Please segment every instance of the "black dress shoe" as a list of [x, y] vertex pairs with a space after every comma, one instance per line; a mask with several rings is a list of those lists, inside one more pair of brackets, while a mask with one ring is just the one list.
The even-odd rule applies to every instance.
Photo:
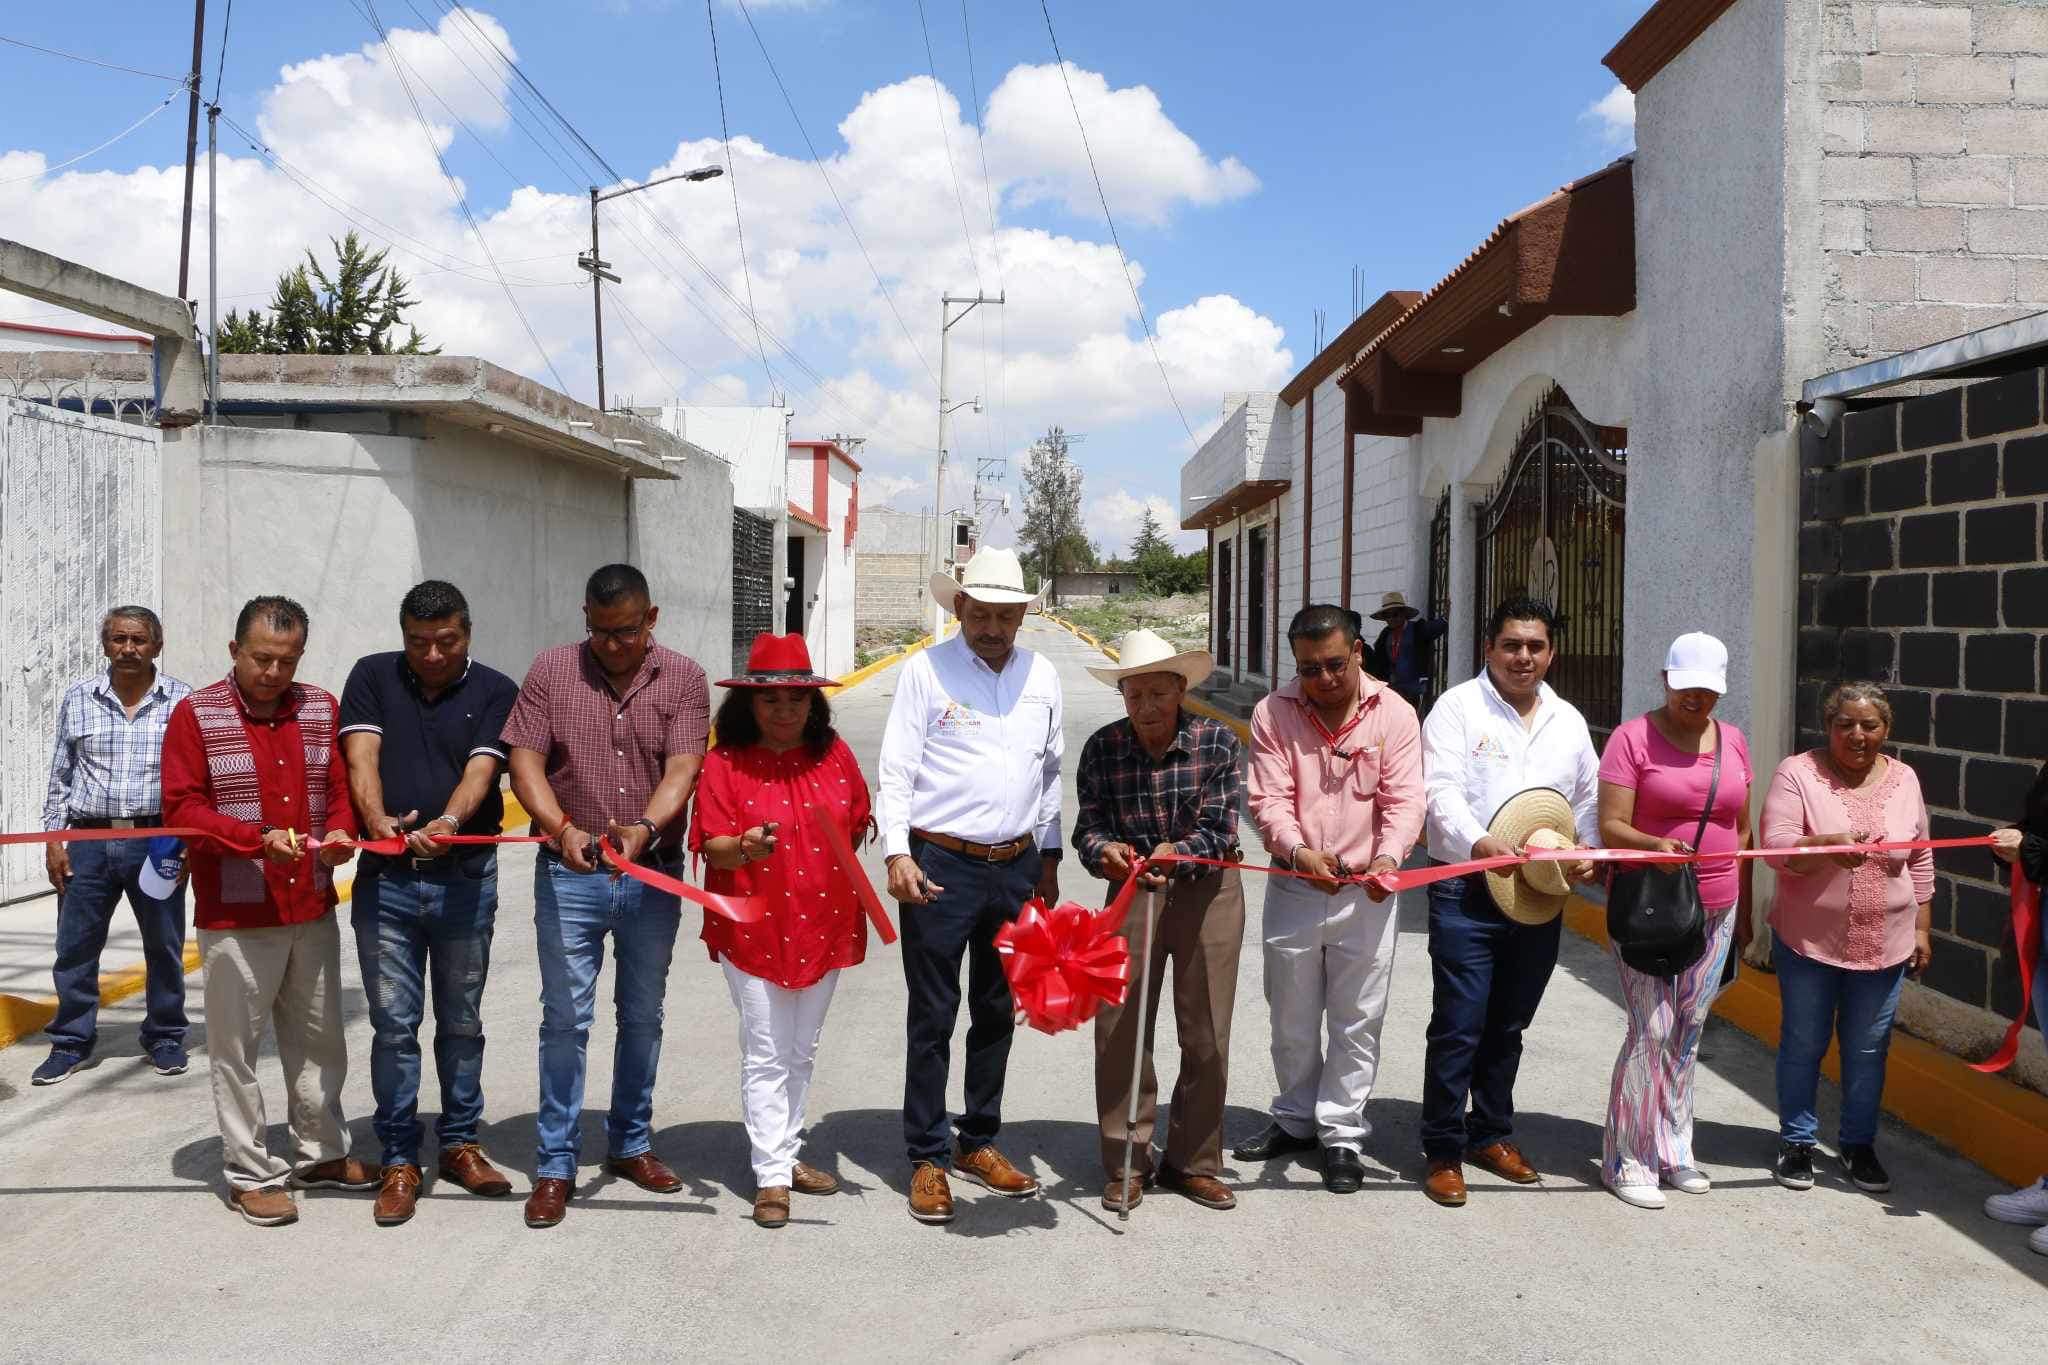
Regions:
[[1343, 1147], [1328, 1147], [1323, 1152], [1323, 1177], [1326, 1188], [1333, 1193], [1345, 1194], [1359, 1192], [1363, 1182], [1364, 1168], [1358, 1153]]
[[1293, 1152], [1307, 1152], [1316, 1150], [1319, 1144], [1313, 1137], [1295, 1137], [1274, 1121], [1261, 1132], [1232, 1150], [1233, 1159], [1249, 1161], [1262, 1161]]

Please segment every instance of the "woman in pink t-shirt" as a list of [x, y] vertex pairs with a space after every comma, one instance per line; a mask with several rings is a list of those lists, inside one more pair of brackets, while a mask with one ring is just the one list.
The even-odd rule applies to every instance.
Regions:
[[[1706, 953], [1690, 968], [1669, 979], [1635, 971], [1615, 953], [1628, 1027], [1615, 1067], [1603, 1147], [1603, 1182], [1623, 1201], [1645, 1209], [1665, 1206], [1660, 1181], [1688, 1193], [1706, 1193], [1712, 1186], [1692, 1158], [1694, 1072], [1699, 1040], [1732, 939], [1745, 946], [1749, 936], [1750, 864], [1728, 859], [1698, 864], [1699, 890], [1708, 917]], [[1745, 738], [1735, 726], [1713, 720], [1714, 708], [1726, 690], [1726, 645], [1708, 634], [1679, 636], [1666, 655], [1664, 705], [1619, 726], [1609, 740], [1600, 765], [1599, 814], [1602, 841], [1607, 847], [1689, 853], [1712, 787], [1715, 800], [1697, 851], [1722, 854], [1750, 846], [1749, 798], [1753, 775]], [[1712, 782], [1717, 744], [1721, 763], [1718, 787]]]

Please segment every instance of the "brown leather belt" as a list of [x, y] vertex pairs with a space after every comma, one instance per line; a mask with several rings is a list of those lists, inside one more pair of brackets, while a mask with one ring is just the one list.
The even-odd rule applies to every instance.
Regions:
[[1013, 862], [1034, 847], [1033, 835], [1026, 834], [1009, 841], [992, 845], [963, 840], [946, 834], [913, 828], [910, 832], [912, 838], [918, 839], [967, 858], [998, 864]]

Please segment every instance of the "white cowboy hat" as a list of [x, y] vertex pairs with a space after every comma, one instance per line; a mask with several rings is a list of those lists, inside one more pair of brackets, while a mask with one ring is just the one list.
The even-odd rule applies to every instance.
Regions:
[[1030, 604], [1034, 609], [1044, 589], [1032, 592], [1025, 589], [1021, 565], [1014, 549], [983, 547], [965, 564], [958, 579], [948, 572], [940, 571], [931, 575], [927, 586], [932, 597], [947, 613], [953, 612], [956, 595], [963, 592], [978, 601], [994, 604]]
[[[1575, 813], [1569, 801], [1559, 792], [1546, 788], [1529, 788], [1510, 797], [1494, 815], [1487, 833], [1511, 848], [1567, 848], [1576, 845]], [[1509, 919], [1524, 925], [1542, 925], [1559, 916], [1572, 890], [1562, 862], [1542, 861], [1485, 872], [1486, 883], [1497, 908]]]
[[1211, 675], [1215, 667], [1213, 656], [1204, 650], [1177, 651], [1173, 645], [1151, 630], [1137, 629], [1126, 633], [1117, 645], [1118, 665], [1111, 667], [1088, 667], [1087, 671], [1098, 680], [1116, 688], [1124, 678], [1154, 673], [1174, 673], [1180, 675], [1190, 688], [1198, 686]]

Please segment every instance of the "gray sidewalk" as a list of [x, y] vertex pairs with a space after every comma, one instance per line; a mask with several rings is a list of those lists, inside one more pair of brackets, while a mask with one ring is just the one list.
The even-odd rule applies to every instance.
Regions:
[[[1773, 1185], [1772, 1054], [1725, 1024], [1710, 1024], [1699, 1086], [1699, 1156], [1717, 1189], [1654, 1213], [1625, 1207], [1597, 1186], [1601, 1123], [1622, 1017], [1606, 952], [1570, 935], [1522, 1066], [1520, 1138], [1546, 1182], [1524, 1190], [1476, 1174], [1469, 1207], [1442, 1211], [1420, 1195], [1417, 1120], [1430, 977], [1420, 904], [1407, 905], [1363, 1193], [1332, 1197], [1307, 1161], [1235, 1167], [1240, 1207], [1222, 1214], [1155, 1193], [1123, 1224], [1100, 1209], [1088, 1035], [1017, 1035], [1000, 1145], [1047, 1182], [1046, 1198], [1016, 1204], [958, 1185], [959, 1220], [935, 1229], [907, 1217], [900, 1126], [903, 990], [895, 949], [879, 946], [840, 985], [819, 1057], [808, 1156], [846, 1181], [843, 1195], [798, 1203], [791, 1227], [774, 1235], [753, 1227], [732, 1006], [686, 915], [670, 986], [655, 1147], [688, 1181], [678, 1196], [653, 1196], [599, 1174], [611, 1063], [608, 972], [591, 1051], [582, 1188], [561, 1228], [531, 1232], [518, 1216], [532, 1160], [538, 982], [531, 930], [530, 851], [506, 852], [493, 978], [485, 999], [487, 1146], [517, 1175], [518, 1196], [494, 1203], [432, 1187], [410, 1226], [375, 1229], [366, 1196], [313, 1192], [295, 1228], [255, 1230], [225, 1209], [196, 989], [193, 1072], [157, 1078], [136, 1051], [137, 1001], [103, 1022], [102, 1064], [55, 1089], [30, 1089], [38, 1038], [0, 1052], [0, 1356], [9, 1359], [458, 1359], [626, 1356], [928, 1360], [1459, 1359], [2039, 1360], [2048, 1261], [1977, 1210], [1993, 1179], [1889, 1122], [1880, 1141], [1898, 1188], [1883, 1198], [1856, 1194], [1829, 1168], [1815, 1191], [1794, 1195]], [[1260, 879], [1248, 878], [1250, 914], [1233, 1035], [1231, 1139], [1256, 1129], [1273, 1088], [1258, 942]], [[1069, 770], [1088, 732], [1120, 712], [1115, 695], [1080, 671], [1094, 653], [1059, 630], [1033, 621], [1024, 641], [1057, 659], [1067, 688]], [[37, 994], [34, 936], [51, 922], [47, 900], [0, 913], [1, 989]], [[840, 725], [870, 772], [896, 674], [888, 670], [839, 699]], [[346, 1098], [359, 1152], [372, 1157], [367, 1028], [352, 960], [347, 967], [352, 1068]], [[1069, 864], [1067, 893], [1090, 901], [1097, 889]], [[1162, 1019], [1162, 1072], [1174, 1067], [1171, 1021]], [[273, 1118], [284, 1101], [274, 1062], [268, 1064]]]

